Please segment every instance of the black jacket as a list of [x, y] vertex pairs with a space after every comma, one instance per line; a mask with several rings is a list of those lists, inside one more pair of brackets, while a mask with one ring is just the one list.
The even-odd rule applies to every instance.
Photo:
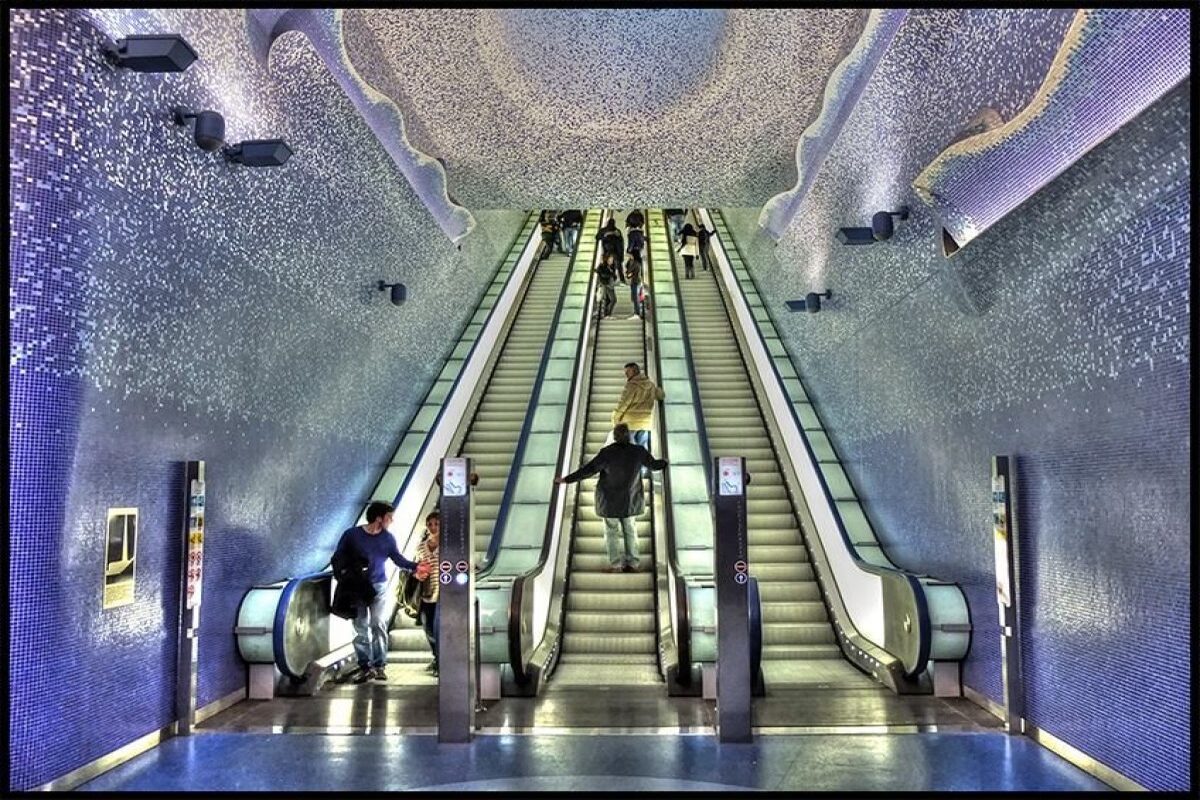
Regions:
[[642, 465], [654, 470], [663, 470], [667, 465], [667, 461], [653, 458], [645, 448], [630, 442], [618, 443], [603, 447], [594, 458], [578, 470], [563, 478], [565, 483], [572, 483], [595, 474], [599, 474], [595, 492], [595, 511], [598, 516], [606, 518], [616, 518], [636, 516], [642, 513], [645, 506], [642, 482], [640, 472]]
[[369, 577], [369, 563], [367, 558], [354, 547], [343, 547], [336, 551], [331, 561], [331, 565], [337, 585], [331, 605], [331, 613], [347, 619], [356, 618], [359, 608], [370, 604], [376, 598], [376, 591]]
[[641, 227], [644, 223], [644, 216], [639, 210], [635, 210], [626, 215], [626, 228], [635, 227]]
[[560, 215], [560, 222], [564, 225], [578, 225], [582, 223], [582, 211], [575, 209], [570, 209], [568, 210], [564, 210]]

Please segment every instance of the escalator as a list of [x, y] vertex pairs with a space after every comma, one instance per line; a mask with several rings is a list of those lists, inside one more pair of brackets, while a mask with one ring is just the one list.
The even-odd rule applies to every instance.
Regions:
[[[480, 479], [474, 493], [475, 542], [475, 565], [486, 565], [489, 546], [503, 500], [515, 454], [555, 316], [566, 288], [566, 280], [571, 262], [570, 256], [555, 252], [535, 267], [501, 350], [492, 363], [492, 371], [456, 456], [471, 458]], [[396, 613], [389, 636], [389, 663], [429, 663], [432, 657], [422, 629], [402, 613]], [[436, 504], [439, 490], [435, 484], [425, 502], [426, 512]]]
[[[651, 525], [651, 481], [647, 477], [642, 484], [647, 507], [635, 522], [640, 559], [637, 573], [605, 573], [608, 562], [603, 521], [594, 511], [596, 476], [581, 481], [576, 497], [560, 654], [551, 679], [551, 686], [577, 686], [659, 684], [654, 558]], [[611, 416], [626, 383], [623, 366], [630, 361], [646, 367], [645, 323], [635, 315], [627, 283], [616, 285], [617, 303], [611, 317], [600, 321], [595, 339], [582, 461], [590, 460], [603, 446], [611, 430]], [[625, 214], [615, 214], [619, 230], [625, 232]]]
[[[689, 343], [710, 458], [723, 455], [744, 455], [751, 478], [747, 493], [750, 574], [758, 580], [763, 615], [763, 674], [768, 685], [872, 685], [872, 681], [843, 659], [802, 535], [778, 460], [714, 273], [705, 269], [697, 256], [694, 279], [685, 278], [682, 258], [675, 257], [675, 276], [683, 319]], [[689, 215], [689, 222], [698, 227], [695, 216]]]

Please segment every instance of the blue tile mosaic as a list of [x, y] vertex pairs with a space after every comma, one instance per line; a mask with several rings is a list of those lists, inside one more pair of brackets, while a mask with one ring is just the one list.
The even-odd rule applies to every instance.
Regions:
[[[878, 179], [852, 155], [874, 145], [872, 130], [885, 123], [896, 129], [927, 124], [926, 109], [870, 99], [869, 86], [802, 208], [777, 246], [757, 230], [758, 208], [725, 212], [879, 536], [897, 564], [963, 584], [976, 628], [963, 682], [998, 702], [1001, 686], [989, 516], [989, 458], [1010, 453], [1018, 462], [1027, 691], [1030, 721], [1152, 790], [1188, 788], [1190, 748], [1190, 427], [1189, 190], [1190, 82], [1184, 82], [948, 262], [940, 255], [931, 218], [904, 192], [918, 163], [908, 157], [929, 142], [916, 139], [896, 156], [905, 169], [888, 175], [886, 198], [870, 205], [853, 188]], [[908, 201], [915, 211], [891, 241], [866, 247], [844, 247], [833, 240], [835, 225], [863, 224], [875, 210]], [[819, 315], [785, 313], [782, 302], [825, 287], [835, 291]], [[879, 72], [904, 55], [904, 47], [890, 51]], [[906, 97], [906, 83], [888, 85], [888, 93]]]
[[[200, 635], [199, 703], [210, 703], [245, 684], [232, 633], [236, 608], [248, 587], [323, 566], [341, 530], [352, 521], [462, 324], [525, 217], [522, 211], [482, 211], [460, 250], [447, 239], [302, 35], [287, 33], [272, 48], [269, 69], [256, 63], [247, 39], [245, 13], [235, 9], [173, 10], [11, 10], [10, 460], [10, 788], [39, 786], [172, 721], [179, 561], [179, 461], [205, 458], [209, 474], [205, 588]], [[201, 150], [169, 118], [175, 104], [222, 112], [230, 141], [281, 135], [296, 153], [279, 169], [236, 168]], [[201, 57], [186, 73], [167, 75], [114, 71], [99, 58], [104, 38], [165, 30], [182, 33]], [[139, 507], [139, 550], [134, 604], [101, 610], [105, 510], [117, 506]], [[380, 277], [407, 283], [410, 301], [396, 309], [372, 286]]]

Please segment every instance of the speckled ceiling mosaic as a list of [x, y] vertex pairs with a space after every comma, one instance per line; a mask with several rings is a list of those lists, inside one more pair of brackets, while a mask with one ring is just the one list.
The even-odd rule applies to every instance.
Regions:
[[803, 129], [816, 117], [827, 79], [836, 64], [853, 48], [866, 22], [867, 9], [673, 9], [669, 10], [537, 9], [353, 9], [345, 13], [344, 30], [349, 58], [371, 84], [395, 100], [404, 113], [410, 139], [423, 152], [446, 160], [450, 192], [468, 208], [613, 205], [759, 205], [796, 181], [795, 148]]

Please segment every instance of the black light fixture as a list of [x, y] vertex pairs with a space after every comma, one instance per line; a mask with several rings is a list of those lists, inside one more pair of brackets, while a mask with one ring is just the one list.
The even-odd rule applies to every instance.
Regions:
[[873, 233], [872, 228], [866, 227], [840, 227], [836, 235], [837, 240], [844, 245], [870, 245], [875, 243], [875, 239]]
[[871, 227], [839, 227], [836, 237], [839, 242], [846, 245], [869, 245], [890, 239], [894, 232], [893, 216], [906, 221], [909, 214], [909, 206], [902, 206], [899, 210], [891, 212], [881, 211], [873, 215]]
[[902, 221], [908, 220], [909, 210], [908, 206], [903, 206], [896, 212], [880, 211], [873, 215], [872, 220], [872, 232], [876, 241], [885, 241], [891, 238], [894, 232], [894, 225], [892, 219], [893, 215]]
[[247, 140], [231, 146], [225, 146], [225, 123], [222, 115], [214, 111], [192, 111], [184, 107], [175, 107], [173, 111], [173, 119], [177, 125], [186, 126], [189, 120], [194, 120], [193, 138], [198, 147], [210, 153], [219, 149], [227, 161], [253, 167], [282, 166], [294, 153], [283, 139]]
[[224, 144], [225, 124], [223, 116], [217, 112], [209, 110], [194, 112], [184, 107], [175, 107], [173, 111], [173, 119], [177, 125], [186, 126], [189, 120], [195, 120], [193, 133], [195, 144], [207, 152], [212, 152], [218, 149]]
[[377, 284], [378, 291], [383, 291], [390, 288], [390, 300], [393, 305], [398, 306], [403, 305], [407, 297], [406, 285], [399, 283], [389, 284], [380, 279]]
[[178, 34], [163, 34], [161, 35], [131, 35], [113, 42], [108, 42], [104, 50], [104, 57], [116, 67], [145, 73], [182, 72], [197, 60], [198, 56], [191, 46]]
[[831, 299], [832, 295], [832, 290], [827, 290], [823, 293], [810, 292], [802, 299], [785, 301], [788, 310], [794, 312], [801, 312], [816, 313], [820, 311], [821, 307], [821, 298]]
[[254, 167], [282, 166], [293, 154], [291, 149], [283, 139], [269, 139], [267, 140], [247, 140], [234, 145], [223, 148], [222, 153], [228, 161]]

